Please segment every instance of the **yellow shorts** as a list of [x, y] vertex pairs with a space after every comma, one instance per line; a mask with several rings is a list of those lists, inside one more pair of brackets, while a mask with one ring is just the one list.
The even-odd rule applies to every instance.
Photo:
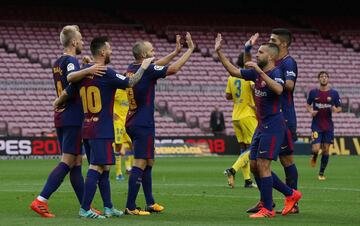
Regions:
[[114, 140], [115, 144], [122, 144], [126, 146], [127, 148], [131, 148], [132, 142], [129, 136], [126, 132], [125, 127], [119, 127], [115, 125], [114, 126]]
[[258, 123], [256, 118], [254, 117], [247, 117], [240, 120], [233, 121], [233, 125], [235, 132], [235, 134], [239, 143], [251, 144], [252, 138]]

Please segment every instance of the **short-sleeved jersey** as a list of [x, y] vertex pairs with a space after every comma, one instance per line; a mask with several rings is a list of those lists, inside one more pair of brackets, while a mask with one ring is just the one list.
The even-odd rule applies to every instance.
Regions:
[[[277, 95], [277, 94], [267, 87], [265, 82], [257, 72], [253, 69], [241, 69], [241, 74], [245, 80], [249, 80], [255, 82], [255, 97], [256, 113], [259, 123], [259, 124], [268, 122], [274, 116], [282, 114], [281, 105], [281, 95]], [[277, 82], [283, 86], [284, 84], [283, 77], [281, 72], [277, 67], [265, 73], [269, 76], [269, 77]]]
[[[156, 83], [159, 78], [165, 78], [168, 67], [166, 66], [159, 66], [152, 63], [145, 71], [140, 81], [132, 88], [127, 90], [129, 105], [129, 109], [126, 121], [126, 127], [134, 126], [147, 127], [154, 127], [154, 111], [155, 87]], [[138, 70], [141, 65], [139, 64], [129, 64], [127, 71], [127, 76], [131, 76]]]
[[[117, 73], [112, 68], [107, 68], [106, 73], [102, 77], [91, 75], [87, 76], [80, 82], [78, 87], [83, 107], [84, 115], [84, 119], [82, 131], [83, 138], [92, 139], [105, 138], [110, 139], [114, 138], [113, 116], [114, 100], [115, 93], [117, 89], [123, 89], [128, 88], [129, 78]], [[90, 65], [86, 65], [85, 68], [92, 66]]]
[[233, 102], [234, 106], [233, 107], [232, 120], [234, 121], [242, 119], [248, 117], [256, 117], [256, 115], [255, 110], [251, 107], [248, 105], [255, 106], [254, 98], [253, 95], [253, 91], [251, 87], [252, 84], [254, 84], [253, 82], [242, 79], [235, 77], [229, 76], [226, 89], [226, 93], [228, 93], [232, 95]]
[[[292, 91], [285, 89], [284, 90], [282, 94], [282, 107], [285, 119], [289, 127], [296, 127], [297, 123], [296, 116], [294, 100], [294, 89]], [[296, 83], [298, 73], [296, 61], [291, 56], [287, 55], [276, 63], [277, 67], [281, 70], [284, 77], [284, 81], [290, 80], [294, 82], [294, 88]]]
[[129, 107], [129, 104], [126, 91], [122, 89], [117, 89], [115, 94], [114, 105], [114, 114], [116, 114], [119, 118], [118, 120], [114, 120], [114, 123], [120, 126], [121, 127], [125, 127], [125, 122]]
[[319, 111], [318, 112], [315, 117], [313, 117], [312, 123], [311, 127], [313, 131], [324, 132], [329, 131], [333, 131], [334, 127], [332, 119], [332, 106], [338, 107], [341, 105], [341, 101], [339, 95], [337, 91], [333, 89], [326, 91], [321, 91], [317, 88], [310, 91], [307, 100], [307, 104], [313, 106], [313, 110]]
[[[76, 126], [81, 126], [83, 121], [83, 112], [81, 106], [81, 101], [78, 92], [72, 92], [69, 99], [68, 99], [64, 108], [58, 111], [55, 111], [54, 116], [55, 127]], [[67, 76], [72, 72], [79, 70], [80, 68], [78, 60], [74, 57], [69, 55], [63, 55], [55, 61], [52, 69], [53, 73], [53, 78], [56, 91], [58, 96], [60, 96], [62, 91], [67, 88], [69, 84], [67, 80]]]

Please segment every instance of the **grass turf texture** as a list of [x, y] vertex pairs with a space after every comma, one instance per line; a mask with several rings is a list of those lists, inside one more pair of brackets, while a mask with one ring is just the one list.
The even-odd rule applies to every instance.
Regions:
[[[224, 169], [229, 167], [236, 160], [237, 156], [228, 156], [224, 157], [180, 157], [158, 158], [153, 171], [153, 189], [155, 200], [166, 207], [165, 212], [146, 217], [130, 216], [103, 220], [83, 219], [78, 218], [79, 205], [67, 176], [59, 189], [51, 198], [49, 203], [50, 209], [57, 217], [52, 219], [43, 219], [29, 209], [29, 204], [40, 192], [50, 171], [57, 165], [58, 160], [9, 160], [0, 162], [0, 226], [6, 226], [25, 225], [30, 226], [53, 225], [51, 226], [64, 225], [88, 226], [95, 225], [158, 225], [257, 225], [261, 224], [281, 226], [304, 225], [324, 226], [333, 225], [360, 225], [360, 156], [331, 156], [326, 173], [327, 181], [318, 181], [317, 176], [321, 155], [316, 168], [309, 168], [309, 156], [295, 156], [299, 174], [299, 189], [303, 194], [303, 198], [300, 204], [300, 214], [284, 216], [278, 214], [272, 219], [250, 219], [245, 211], [249, 207], [255, 204], [259, 198], [258, 189], [246, 189], [242, 187], [244, 183], [240, 171], [236, 176], [236, 188], [230, 189], [227, 185], [226, 178], [223, 174]], [[124, 209], [127, 193], [127, 180], [121, 182], [115, 181], [114, 167], [111, 173], [112, 196], [114, 207]], [[274, 200], [278, 209], [283, 208], [283, 196], [274, 190]], [[275, 162], [271, 165], [280, 178], [284, 179], [284, 174], [279, 162]], [[102, 203], [98, 190], [93, 203], [96, 208], [102, 209]], [[136, 204], [144, 209], [144, 197], [141, 189]], [[82, 169], [84, 176], [86, 169]]]

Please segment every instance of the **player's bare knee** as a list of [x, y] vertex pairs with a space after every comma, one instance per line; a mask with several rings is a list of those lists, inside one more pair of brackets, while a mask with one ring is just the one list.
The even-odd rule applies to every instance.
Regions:
[[155, 161], [154, 159], [147, 159], [147, 166], [153, 167], [152, 166], [154, 165]]
[[257, 168], [257, 164], [255, 160], [250, 160], [250, 169], [254, 176], [256, 177], [260, 176], [258, 174]]
[[147, 160], [145, 159], [134, 159], [134, 164], [133, 164], [134, 166], [142, 169], [143, 170], [144, 170], [147, 164]]
[[94, 165], [90, 164], [89, 166], [89, 170], [90, 169], [94, 170], [100, 173], [100, 174], [104, 171], [103, 167], [105, 166], [98, 165]]
[[280, 161], [283, 167], [287, 167], [292, 165], [294, 164], [293, 159], [293, 157], [291, 156], [279, 156]]

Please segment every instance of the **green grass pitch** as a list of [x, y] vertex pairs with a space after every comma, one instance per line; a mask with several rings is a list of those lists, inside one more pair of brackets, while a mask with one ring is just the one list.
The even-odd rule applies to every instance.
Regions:
[[[165, 212], [146, 217], [128, 216], [116, 219], [95, 220], [91, 219], [80, 219], [77, 214], [80, 208], [67, 176], [63, 184], [50, 200], [50, 210], [57, 215], [54, 219], [43, 219], [28, 208], [29, 204], [38, 195], [50, 171], [57, 164], [58, 160], [12, 160], [0, 162], [0, 226], [33, 226], [48, 226], [67, 225], [71, 226], [114, 225], [147, 225], [195, 225], [257, 225], [264, 224], [268, 225], [285, 226], [300, 225], [298, 226], [360, 225], [360, 156], [331, 156], [326, 173], [327, 181], [317, 181], [318, 166], [314, 169], [309, 166], [309, 156], [295, 156], [299, 174], [299, 189], [304, 194], [300, 206], [301, 214], [284, 216], [278, 215], [272, 219], [250, 219], [245, 210], [257, 202], [260, 196], [257, 189], [244, 189], [241, 173], [237, 174], [236, 181], [236, 187], [232, 189], [228, 188], [223, 170], [228, 167], [236, 160], [236, 156], [216, 157], [171, 157], [157, 158], [156, 164], [153, 171], [153, 186], [154, 196], [157, 202], [165, 206]], [[127, 192], [127, 180], [120, 182], [114, 180], [114, 169], [112, 169], [111, 183], [113, 204], [117, 208], [124, 209]], [[278, 209], [283, 207], [283, 196], [274, 190], [274, 200]], [[280, 178], [284, 178], [284, 174], [279, 162], [275, 162], [271, 165]], [[95, 207], [102, 209], [102, 204], [100, 196], [97, 192], [94, 202]], [[137, 201], [138, 206], [144, 207], [144, 197], [141, 189]]]

